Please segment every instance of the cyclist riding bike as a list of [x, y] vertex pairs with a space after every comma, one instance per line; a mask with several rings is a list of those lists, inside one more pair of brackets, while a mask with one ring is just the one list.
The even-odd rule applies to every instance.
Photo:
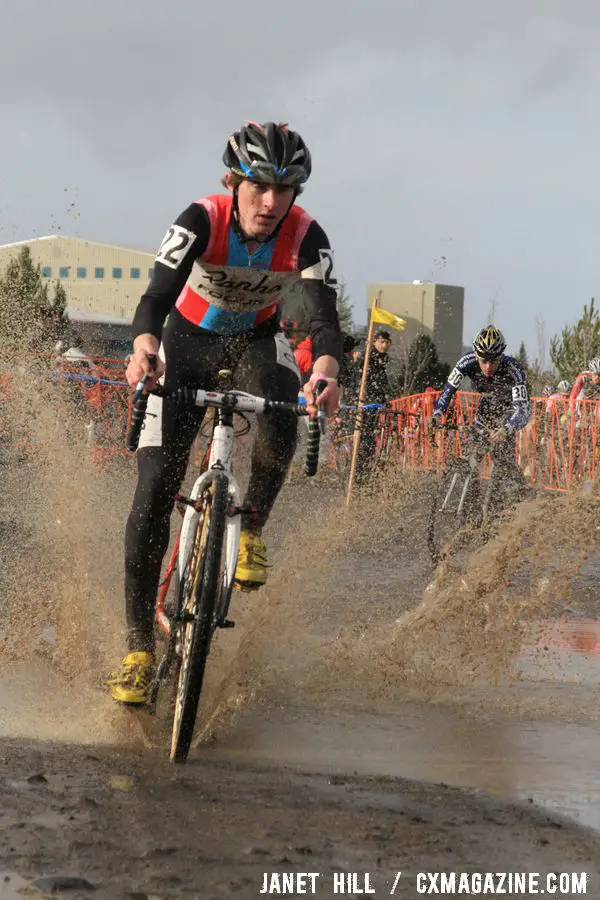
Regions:
[[[340, 404], [337, 377], [342, 350], [329, 240], [319, 223], [294, 202], [311, 174], [311, 154], [300, 136], [283, 124], [248, 122], [229, 137], [222, 159], [228, 171], [222, 181], [230, 195], [216, 194], [192, 203], [171, 225], [159, 249], [152, 279], [137, 308], [133, 324], [133, 352], [125, 376], [132, 387], [146, 374], [151, 388], [160, 378], [168, 392], [183, 387], [214, 388], [219, 369], [232, 369], [235, 387], [274, 400], [296, 403], [301, 380], [294, 355], [280, 325], [280, 303], [285, 289], [301, 279], [313, 351], [313, 371], [304, 388], [309, 414], [314, 417], [319, 403], [330, 416]], [[154, 611], [162, 561], [168, 545], [170, 516], [187, 467], [190, 450], [205, 410], [178, 409], [151, 394], [137, 456], [139, 477], [125, 536], [125, 593], [129, 652], [110, 681], [113, 699], [130, 704], [144, 704], [154, 668]], [[251, 591], [265, 584], [267, 576], [266, 547], [260, 535], [285, 479], [297, 442], [297, 418], [291, 413], [274, 412], [258, 418], [258, 431], [252, 452], [251, 473], [243, 506], [255, 511], [244, 515], [235, 579], [237, 586]], [[328, 384], [318, 399], [314, 397], [316, 384], [323, 379]], [[148, 354], [160, 356], [154, 373]]]
[[431, 426], [438, 427], [464, 377], [470, 378], [474, 390], [482, 395], [473, 423], [474, 429], [485, 433], [486, 441], [493, 449], [494, 463], [501, 468], [503, 476], [511, 480], [521, 488], [525, 487], [525, 480], [516, 462], [516, 435], [528, 422], [532, 413], [524, 369], [514, 357], [505, 354], [506, 342], [500, 330], [493, 325], [486, 325], [473, 340], [473, 351], [465, 355], [458, 361], [434, 406]]

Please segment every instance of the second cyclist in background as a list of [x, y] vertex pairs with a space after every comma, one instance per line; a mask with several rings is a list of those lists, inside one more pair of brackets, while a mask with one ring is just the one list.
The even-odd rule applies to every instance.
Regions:
[[514, 357], [505, 354], [506, 343], [502, 332], [492, 324], [486, 326], [478, 333], [473, 342], [473, 351], [461, 357], [448, 377], [448, 381], [434, 405], [432, 424], [434, 428], [440, 423], [454, 396], [465, 378], [469, 378], [475, 391], [482, 395], [473, 422], [474, 429], [486, 434], [486, 442], [492, 445], [495, 465], [501, 467], [502, 475], [515, 483], [521, 494], [526, 495], [529, 491], [526, 481], [518, 466], [516, 455], [516, 435], [528, 422], [531, 416], [531, 407], [524, 368]]

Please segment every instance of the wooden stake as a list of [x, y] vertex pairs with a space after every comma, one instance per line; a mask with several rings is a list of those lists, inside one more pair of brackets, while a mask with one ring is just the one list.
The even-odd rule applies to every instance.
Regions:
[[365, 355], [359, 393], [357, 414], [353, 439], [352, 455], [347, 492], [345, 503], [346, 508], [350, 506], [355, 479], [359, 449], [364, 417], [364, 404], [369, 363], [373, 341], [374, 323], [372, 314], [372, 310], [380, 306], [381, 296], [381, 289], [373, 300], [367, 337], [365, 351]]

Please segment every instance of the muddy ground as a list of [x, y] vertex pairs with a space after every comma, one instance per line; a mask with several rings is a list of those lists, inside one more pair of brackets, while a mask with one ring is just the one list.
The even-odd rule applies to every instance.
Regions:
[[[357, 775], [329, 776], [278, 766], [260, 767], [195, 759], [184, 769], [175, 771], [154, 755], [133, 756], [117, 747], [104, 749], [3, 740], [0, 776], [0, 868], [34, 881], [40, 876], [63, 875], [83, 877], [96, 889], [70, 892], [69, 896], [105, 898], [145, 897], [256, 898], [267, 872], [319, 872], [315, 897], [333, 897], [333, 872], [348, 872], [369, 873], [376, 896], [389, 896], [397, 871], [403, 872], [394, 895], [415, 898], [418, 872], [524, 871], [528, 872], [587, 871], [589, 896], [599, 896], [600, 838], [536, 809], [517, 806], [447, 786]], [[0, 884], [0, 897], [13, 897], [9, 873]]]

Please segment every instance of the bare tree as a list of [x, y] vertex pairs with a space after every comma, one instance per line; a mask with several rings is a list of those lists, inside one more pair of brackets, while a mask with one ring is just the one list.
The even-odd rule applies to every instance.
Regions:
[[495, 323], [497, 313], [498, 305], [499, 289], [496, 289], [491, 297], [488, 309], [487, 316], [487, 323], [491, 324]]
[[536, 315], [535, 320], [537, 347], [537, 356], [534, 362], [534, 367], [540, 371], [544, 371], [546, 367], [548, 349], [546, 325], [544, 318], [540, 315]]

